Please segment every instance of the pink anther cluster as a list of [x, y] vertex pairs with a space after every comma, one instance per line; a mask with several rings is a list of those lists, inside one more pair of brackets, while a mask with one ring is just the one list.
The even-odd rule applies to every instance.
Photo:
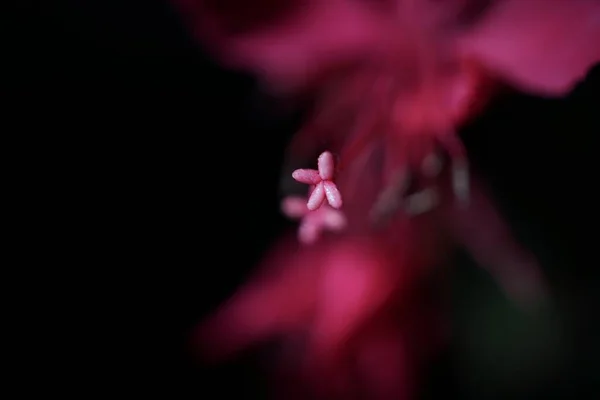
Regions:
[[341, 194], [333, 180], [335, 173], [334, 156], [328, 151], [321, 153], [318, 159], [318, 170], [310, 169], [296, 169], [292, 175], [296, 181], [310, 185], [308, 200], [294, 196], [285, 198], [282, 203], [282, 212], [290, 218], [297, 218], [301, 219], [298, 235], [299, 240], [305, 244], [314, 243], [324, 230], [340, 231], [347, 225], [346, 218], [340, 210], [343, 203]]
[[293, 171], [292, 177], [299, 182], [311, 185], [311, 192], [307, 204], [308, 210], [316, 210], [327, 200], [330, 206], [337, 209], [341, 208], [342, 204], [342, 197], [336, 185], [333, 180], [335, 170], [333, 157], [331, 153], [327, 151], [321, 154], [318, 159], [318, 170], [308, 169], [300, 169]]

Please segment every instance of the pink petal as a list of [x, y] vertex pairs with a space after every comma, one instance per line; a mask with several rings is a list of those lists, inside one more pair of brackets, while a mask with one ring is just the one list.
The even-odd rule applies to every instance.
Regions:
[[585, 0], [504, 0], [491, 9], [483, 20], [461, 38], [459, 47], [466, 56], [477, 60], [487, 67], [525, 90], [545, 95], [562, 95], [571, 90], [593, 65], [600, 62], [600, 2]]
[[355, 1], [335, 0], [285, 1], [281, 0], [259, 1], [238, 0], [232, 1], [184, 0], [171, 0], [180, 6], [183, 15], [189, 20], [199, 39], [207, 45], [221, 62], [259, 74], [262, 79], [288, 90], [301, 87], [332, 67], [360, 58], [369, 53], [387, 35], [382, 18], [369, 11], [368, 6]]
[[309, 210], [313, 211], [317, 209], [321, 206], [325, 199], [325, 192], [323, 182], [319, 182], [315, 187], [308, 200], [307, 207]]
[[320, 177], [324, 180], [329, 180], [333, 179], [334, 173], [334, 162], [333, 157], [331, 153], [326, 151], [321, 154], [318, 159], [318, 168]]
[[323, 184], [325, 195], [329, 204], [334, 208], [340, 209], [343, 203], [341, 194], [334, 183], [330, 181], [324, 181]]
[[300, 169], [293, 171], [292, 176], [296, 181], [307, 184], [314, 185], [318, 184], [322, 180], [318, 172], [318, 171], [310, 169]]
[[289, 218], [299, 218], [307, 214], [308, 212], [305, 198], [299, 197], [287, 197], [282, 201], [281, 208], [282, 212]]

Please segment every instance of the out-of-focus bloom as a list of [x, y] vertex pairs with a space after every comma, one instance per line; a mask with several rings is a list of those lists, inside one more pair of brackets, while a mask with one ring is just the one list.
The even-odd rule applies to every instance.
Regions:
[[458, 49], [464, 56], [477, 58], [480, 63], [524, 90], [545, 95], [564, 95], [574, 87], [600, 59], [600, 3], [596, 0], [500, 0], [486, 14], [479, 23], [458, 38]]
[[[410, 58], [410, 43], [416, 40], [405, 28], [407, 21], [421, 25], [439, 46], [463, 59], [472, 60], [527, 90], [549, 94], [563, 94], [571, 88], [592, 65], [600, 61], [600, 51], [597, 44], [600, 39], [600, 3], [594, 0], [450, 0], [443, 2], [431, 2], [420, 0], [383, 0], [369, 1], [333, 0], [171, 0], [177, 4], [202, 43], [221, 61], [233, 67], [250, 70], [276, 87], [288, 90], [299, 90], [349, 65], [363, 61], [387, 48], [396, 47], [397, 57]], [[479, 10], [474, 17], [464, 18], [472, 10]], [[407, 73], [399, 69], [398, 74]]]
[[[355, 398], [357, 393], [373, 399], [406, 399], [414, 396], [414, 379], [420, 367], [443, 341], [445, 326], [431, 292], [426, 289], [432, 280], [432, 273], [444, 260], [453, 244], [464, 246], [478, 263], [490, 270], [511, 297], [524, 304], [537, 299], [545, 289], [535, 259], [516, 243], [479, 182], [472, 185], [467, 206], [458, 207], [454, 197], [460, 191], [448, 183], [465, 183], [454, 175], [466, 172], [466, 157], [455, 135], [457, 128], [477, 111], [485, 101], [488, 78], [496, 76], [520, 88], [542, 94], [561, 95], [571, 89], [589, 67], [600, 60], [600, 2], [592, 0], [500, 0], [487, 2], [475, 18], [465, 19], [463, 10], [484, 0], [450, 0], [443, 2], [408, 0], [355, 1], [351, 0], [172, 0], [179, 4], [205, 46], [223, 63], [252, 72], [285, 94], [312, 94], [315, 112], [290, 146], [291, 163], [304, 162], [322, 151], [322, 142], [340, 158], [335, 187], [344, 197], [344, 224], [327, 224], [326, 212], [337, 211], [324, 204], [325, 193], [313, 191], [306, 209], [287, 209], [289, 215], [302, 218], [301, 227], [312, 232], [303, 239], [313, 245], [297, 247], [297, 240], [283, 239], [263, 264], [263, 270], [202, 326], [198, 333], [206, 355], [220, 359], [259, 342], [278, 337], [298, 348], [284, 360], [298, 382], [289, 392], [299, 394], [298, 386], [312, 393], [304, 398]], [[321, 189], [333, 178], [332, 164], [317, 171], [302, 171], [294, 177]], [[384, 222], [374, 224], [372, 212], [380, 203]], [[424, 189], [438, 197], [424, 206], [425, 197], [414, 197]], [[399, 202], [381, 202], [381, 195], [390, 192]], [[328, 203], [341, 207], [341, 197], [334, 193]], [[335, 228], [315, 242], [320, 228]], [[406, 198], [418, 212], [407, 213]]]
[[370, 51], [383, 37], [385, 30], [375, 12], [368, 11], [368, 6], [359, 2], [343, 0], [257, 0], [253, 1], [237, 0], [173, 0], [178, 4], [203, 44], [222, 62], [233, 67], [251, 70], [274, 86], [286, 90], [299, 90], [329, 69], [336, 69], [347, 61], [355, 60], [357, 56]]
[[[419, 371], [444, 343], [448, 329], [441, 310], [441, 298], [431, 277], [437, 264], [445, 259], [452, 238], [467, 248], [478, 262], [490, 269], [513, 298], [521, 303], [537, 299], [528, 297], [542, 290], [536, 261], [511, 238], [510, 232], [478, 184], [474, 184], [469, 208], [458, 208], [447, 202], [437, 209], [414, 219], [398, 214], [388, 227], [378, 232], [359, 235], [362, 217], [351, 213], [346, 230], [320, 239], [310, 246], [299, 247], [289, 238], [282, 239], [265, 259], [258, 273], [209, 319], [200, 326], [198, 340], [206, 355], [220, 361], [250, 346], [276, 339], [282, 341], [281, 358], [274, 375], [278, 398], [352, 399], [369, 398], [386, 400], [414, 398]], [[442, 197], [448, 200], [449, 188], [440, 187]], [[347, 206], [351, 211], [354, 198], [349, 198]], [[325, 210], [325, 206], [314, 213]]]

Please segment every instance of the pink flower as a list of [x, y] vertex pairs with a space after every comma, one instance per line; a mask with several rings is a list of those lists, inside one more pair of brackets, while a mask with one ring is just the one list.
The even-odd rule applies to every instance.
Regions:
[[502, 0], [489, 10], [481, 21], [458, 38], [457, 42], [459, 51], [463, 56], [476, 59], [487, 68], [523, 90], [543, 95], [560, 96], [569, 92], [587, 73], [592, 66], [600, 61], [600, 2], [593, 0]]
[[341, 0], [171, 0], [184, 11], [183, 15], [190, 23], [201, 42], [222, 62], [230, 66], [251, 71], [271, 86], [287, 91], [302, 90], [306, 84], [313, 83], [317, 77], [326, 71], [357, 59], [359, 55], [372, 50], [377, 43], [381, 43], [385, 29], [377, 15], [369, 10], [369, 6], [360, 2]]
[[326, 151], [321, 154], [318, 159], [318, 170], [306, 169], [301, 169], [295, 170], [292, 174], [294, 179], [302, 183], [308, 184], [314, 186], [307, 203], [307, 208], [312, 211], [318, 209], [322, 205], [325, 200], [334, 208], [339, 209], [342, 205], [342, 197], [333, 180], [334, 172], [334, 163], [332, 154]]
[[216, 361], [225, 359], [246, 348], [279, 337], [285, 350], [280, 355], [281, 359], [274, 371], [274, 384], [280, 392], [277, 398], [286, 399], [352, 399], [358, 392], [369, 398], [388, 400], [410, 400], [414, 392], [414, 362], [438, 345], [437, 331], [431, 323], [432, 309], [429, 305], [411, 302], [402, 306], [401, 320], [397, 319], [393, 308], [397, 300], [408, 301], [406, 289], [411, 287], [411, 281], [421, 269], [420, 261], [409, 256], [414, 252], [406, 252], [410, 239], [392, 248], [370, 239], [353, 239], [340, 237], [325, 245], [297, 248], [288, 240], [283, 239], [265, 259], [262, 271], [246, 284], [199, 329], [197, 338], [204, 356]]
[[[469, 207], [459, 208], [445, 202], [451, 190], [439, 181], [441, 208], [412, 219], [398, 210], [383, 229], [376, 231], [367, 219], [374, 200], [398, 170], [417, 170], [429, 154], [439, 146], [462, 162], [462, 149], [453, 137], [457, 124], [474, 114], [469, 105], [483, 98], [480, 83], [491, 72], [524, 90], [555, 95], [565, 94], [600, 56], [600, 2], [589, 0], [500, 0], [472, 25], [464, 26], [454, 16], [454, 6], [464, 1], [431, 2], [411, 1], [423, 9], [407, 16], [404, 1], [377, 2], [344, 0], [173, 0], [181, 4], [204, 45], [224, 64], [252, 72], [274, 87], [294, 93], [309, 92], [321, 101], [319, 129], [307, 130], [292, 151], [295, 156], [325, 142], [335, 142], [331, 149], [341, 156], [339, 187], [333, 182], [336, 169], [330, 151], [320, 155], [317, 170], [294, 170], [293, 178], [310, 186], [309, 199], [287, 198], [282, 206], [288, 216], [302, 219], [298, 233], [301, 243], [314, 243], [325, 230], [340, 232], [336, 237], [300, 249], [284, 239], [262, 265], [267, 269], [246, 285], [202, 327], [201, 338], [206, 351], [224, 357], [275, 336], [293, 342], [300, 335], [304, 347], [295, 353], [298, 370], [306, 367], [309, 384], [355, 393], [360, 386], [370, 398], [391, 399], [411, 398], [410, 384], [420, 365], [437, 346], [443, 329], [437, 325], [436, 311], [424, 298], [422, 281], [443, 256], [451, 241], [438, 237], [446, 226], [454, 239], [495, 276], [509, 294], [522, 301], [544, 292], [536, 261], [513, 240], [506, 225], [478, 185], [473, 185]], [[466, 168], [455, 168], [459, 193], [463, 191]], [[343, 205], [340, 190], [344, 193], [345, 216], [338, 209]], [[432, 9], [443, 2], [448, 8]]]

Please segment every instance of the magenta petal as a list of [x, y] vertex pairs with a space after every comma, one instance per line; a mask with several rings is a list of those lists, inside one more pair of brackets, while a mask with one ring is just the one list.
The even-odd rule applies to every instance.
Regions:
[[230, 66], [255, 73], [268, 82], [288, 90], [298, 88], [339, 65], [364, 57], [386, 36], [385, 17], [370, 12], [369, 6], [356, 1], [336, 0], [264, 0], [258, 1], [236, 0], [171, 0], [177, 4], [194, 29], [198, 37], [220, 61]]
[[317, 209], [321, 206], [325, 199], [325, 193], [324, 186], [323, 182], [319, 182], [315, 187], [308, 200], [307, 207], [309, 210], [313, 211]]
[[484, 64], [486, 68], [493, 71], [516, 84], [521, 89], [545, 95], [562, 96], [572, 89], [591, 67], [600, 61], [600, 2], [585, 0], [505, 0], [498, 3], [477, 26], [461, 38], [459, 45], [462, 52]]
[[337, 209], [341, 208], [343, 203], [341, 194], [334, 183], [330, 181], [324, 181], [323, 184], [324, 189], [327, 200], [332, 207]]
[[322, 180], [318, 172], [318, 171], [310, 169], [300, 169], [293, 171], [292, 176], [296, 181], [310, 185], [314, 185], [318, 184]]
[[334, 162], [332, 154], [329, 152], [324, 152], [319, 156], [318, 161], [318, 168], [320, 177], [324, 180], [329, 180], [333, 179], [334, 173]]

